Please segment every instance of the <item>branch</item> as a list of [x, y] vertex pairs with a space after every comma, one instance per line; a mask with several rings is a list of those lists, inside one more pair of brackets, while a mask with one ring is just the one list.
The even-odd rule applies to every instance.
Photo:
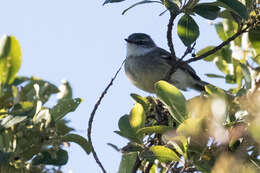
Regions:
[[197, 57], [192, 58], [186, 61], [183, 62], [189, 63], [203, 59], [212, 54], [213, 54], [222, 48], [227, 45], [232, 41], [234, 40], [242, 34], [246, 32], [248, 32], [248, 28], [252, 27], [250, 26], [252, 25], [247, 25], [247, 27], [242, 30], [240, 30], [232, 36], [225, 41], [220, 44], [212, 49], [208, 51]]
[[98, 158], [97, 154], [95, 150], [92, 142], [91, 135], [92, 126], [95, 114], [101, 102], [108, 90], [113, 84], [113, 82], [117, 76], [120, 71], [122, 67], [125, 62], [125, 60], [124, 60], [119, 68], [113, 77], [110, 82], [102, 93], [95, 105], [91, 113], [88, 123], [88, 134], [87, 132], [89, 142], [92, 148], [92, 150], [93, 156], [96, 161], [96, 162], [102, 170], [104, 172], [102, 173], [106, 173], [106, 171], [103, 166], [99, 159]]
[[170, 13], [170, 17], [168, 25], [167, 36], [168, 45], [170, 50], [171, 56], [171, 60], [175, 62], [177, 58], [176, 57], [176, 56], [173, 44], [172, 37], [172, 30], [174, 21], [177, 15], [178, 14], [175, 14], [171, 12]]

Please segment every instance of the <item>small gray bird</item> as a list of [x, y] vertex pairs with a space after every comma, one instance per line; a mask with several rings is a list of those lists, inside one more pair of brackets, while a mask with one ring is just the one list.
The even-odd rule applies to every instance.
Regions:
[[[134, 33], [129, 36], [125, 41], [127, 42], [127, 56], [124, 67], [125, 67], [125, 72], [127, 76], [134, 85], [140, 89], [154, 94], [154, 84], [160, 80], [165, 79], [167, 74], [171, 68], [171, 57], [170, 53], [165, 50], [161, 48], [156, 46], [156, 45], [149, 35], [142, 33]], [[181, 64], [176, 71], [172, 74], [170, 79], [168, 82], [172, 84], [178, 88], [185, 91], [189, 88], [194, 89], [198, 91], [204, 91], [204, 86], [209, 84], [201, 80], [196, 74], [193, 68], [187, 64]]]

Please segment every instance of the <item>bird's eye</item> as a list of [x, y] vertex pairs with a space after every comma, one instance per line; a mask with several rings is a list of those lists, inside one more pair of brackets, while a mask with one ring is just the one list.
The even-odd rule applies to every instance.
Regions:
[[140, 40], [139, 42], [138, 40], [138, 44], [142, 45], [145, 44], [145, 41]]

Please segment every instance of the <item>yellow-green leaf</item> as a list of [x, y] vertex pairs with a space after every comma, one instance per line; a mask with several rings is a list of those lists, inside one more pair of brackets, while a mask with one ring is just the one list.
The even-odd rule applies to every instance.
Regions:
[[167, 82], [163, 81], [160, 81], [155, 84], [155, 90], [156, 94], [161, 101], [167, 106], [170, 113], [177, 122], [180, 123], [184, 121], [186, 119], [187, 115], [186, 104], [186, 100], [184, 96], [179, 90], [179, 89], [172, 85]]
[[141, 128], [144, 127], [145, 119], [145, 114], [144, 109], [142, 105], [138, 103], [136, 103], [132, 109], [130, 113], [129, 119], [130, 125], [135, 131], [136, 131]]
[[199, 27], [196, 23], [192, 17], [186, 14], [182, 16], [178, 23], [177, 28], [177, 32], [179, 37], [184, 44], [184, 45], [188, 47], [189, 46], [194, 42], [196, 41], [200, 33], [199, 31]]
[[153, 146], [149, 148], [150, 152], [151, 150], [152, 152], [156, 159], [157, 159], [161, 162], [167, 163], [168, 162], [176, 161], [180, 161], [180, 159], [176, 153], [172, 150], [166, 147], [157, 145], [158, 146]]
[[0, 83], [3, 84], [8, 84], [12, 83], [16, 76], [20, 68], [22, 59], [22, 55], [20, 46], [18, 40], [13, 36], [6, 36], [2, 37], [0, 45]]

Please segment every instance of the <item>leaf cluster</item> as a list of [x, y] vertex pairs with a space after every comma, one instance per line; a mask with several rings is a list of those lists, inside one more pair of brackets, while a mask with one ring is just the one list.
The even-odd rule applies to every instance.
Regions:
[[[62, 148], [72, 142], [78, 143], [88, 155], [91, 151], [91, 147], [86, 139], [77, 134], [71, 133], [74, 129], [67, 125], [68, 121], [64, 119], [67, 114], [74, 111], [82, 101], [80, 98], [73, 98], [71, 88], [68, 82], [65, 80], [59, 88], [50, 82], [34, 77], [25, 77], [17, 76], [22, 60], [22, 55], [19, 43], [15, 37], [11, 36], [5, 36], [1, 39], [0, 50], [0, 159], [0, 172], [10, 173], [23, 172], [60, 172], [60, 170], [55, 168], [47, 168], [46, 165], [59, 166], [65, 165], [68, 160], [68, 152]], [[53, 106], [48, 106], [50, 98], [56, 94], [59, 98]]]

